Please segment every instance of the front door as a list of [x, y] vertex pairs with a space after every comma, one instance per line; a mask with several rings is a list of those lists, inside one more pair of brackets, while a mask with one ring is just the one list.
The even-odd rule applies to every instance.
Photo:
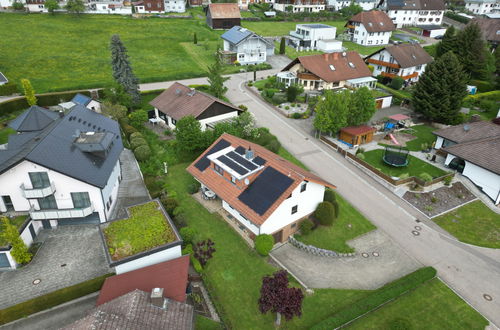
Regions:
[[282, 242], [283, 231], [281, 229], [280, 231], [273, 234], [274, 242], [277, 243]]
[[14, 211], [14, 208], [13, 203], [9, 195], [4, 195], [6, 196], [2, 196], [2, 199], [4, 204], [6, 208], [6, 211]]
[[44, 229], [52, 229], [51, 225], [49, 220], [42, 220], [42, 224]]

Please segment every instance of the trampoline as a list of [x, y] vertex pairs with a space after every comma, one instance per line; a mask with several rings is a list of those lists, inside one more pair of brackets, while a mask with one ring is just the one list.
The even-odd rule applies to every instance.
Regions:
[[401, 147], [398, 148], [394, 147], [386, 146], [383, 156], [383, 161], [389, 165], [396, 167], [403, 167], [408, 165], [409, 159], [408, 154], [409, 156], [409, 150], [405, 149]]

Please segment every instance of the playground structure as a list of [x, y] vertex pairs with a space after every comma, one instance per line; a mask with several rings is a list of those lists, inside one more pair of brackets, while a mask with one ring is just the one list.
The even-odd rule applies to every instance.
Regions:
[[383, 161], [387, 164], [396, 167], [403, 167], [408, 165], [409, 161], [409, 150], [405, 149], [401, 147], [394, 147], [386, 146], [384, 152], [383, 157]]

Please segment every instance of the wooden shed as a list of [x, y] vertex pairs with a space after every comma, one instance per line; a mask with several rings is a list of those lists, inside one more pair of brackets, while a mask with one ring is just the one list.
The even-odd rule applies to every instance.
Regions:
[[342, 128], [339, 135], [339, 140], [340, 140], [352, 146], [357, 145], [368, 143], [372, 141], [374, 132], [377, 130], [371, 126], [363, 125], [361, 126], [354, 126]]
[[208, 25], [213, 29], [230, 29], [234, 26], [238, 26], [241, 25], [241, 17], [239, 8], [237, 3], [214, 3], [209, 5], [207, 12], [207, 16], [206, 21]]

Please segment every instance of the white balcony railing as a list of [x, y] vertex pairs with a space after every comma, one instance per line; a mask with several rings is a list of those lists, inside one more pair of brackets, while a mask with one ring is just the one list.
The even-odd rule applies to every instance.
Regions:
[[27, 199], [40, 198], [44, 198], [51, 195], [55, 193], [55, 186], [53, 182], [51, 182], [49, 186], [41, 188], [27, 188], [23, 182], [20, 187], [21, 189], [24, 197]]
[[311, 40], [310, 36], [308, 36], [298, 33], [295, 31], [290, 31], [289, 35], [290, 34], [293, 37], [303, 40]]
[[36, 209], [32, 206], [29, 212], [32, 219], [35, 220], [58, 219], [65, 218], [77, 218], [84, 217], [88, 216], [94, 212], [94, 208], [93, 203], [87, 207], [83, 208], [63, 209], [34, 210]]

